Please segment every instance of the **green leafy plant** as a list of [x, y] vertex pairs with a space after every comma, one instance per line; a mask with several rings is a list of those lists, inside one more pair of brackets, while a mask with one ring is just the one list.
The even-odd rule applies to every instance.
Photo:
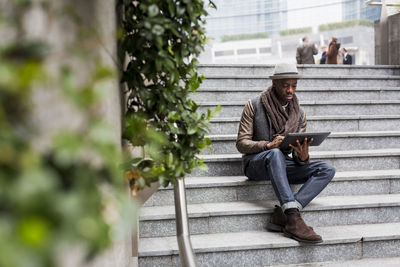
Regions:
[[181, 178], [192, 171], [195, 167], [206, 168], [202, 160], [197, 156], [201, 150], [210, 144], [210, 139], [206, 138], [208, 122], [213, 114], [209, 109], [206, 115], [199, 112], [199, 106], [189, 97], [200, 85], [203, 77], [197, 73], [197, 57], [202, 50], [206, 40], [204, 25], [204, 18], [207, 14], [204, 8], [204, 4], [202, 0], [182, 1], [171, 0], [161, 1], [120, 1], [119, 2], [124, 14], [122, 24], [123, 32], [119, 47], [129, 56], [129, 62], [124, 70], [122, 80], [127, 85], [127, 110], [125, 118], [125, 125], [123, 137], [128, 140], [135, 146], [141, 146], [145, 148], [147, 158], [137, 158], [126, 164], [127, 177], [135, 191], [144, 187], [152, 182], [159, 181], [164, 187], [171, 183], [176, 185], [176, 179]]
[[225, 35], [221, 37], [221, 42], [226, 42], [230, 41], [243, 40], [257, 39], [268, 38], [269, 36], [270, 35], [266, 32], [261, 32], [263, 33], [242, 34], [230, 35]]
[[280, 35], [283, 36], [298, 34], [307, 34], [312, 32], [312, 28], [310, 27], [305, 27], [301, 28], [289, 29], [280, 31]]
[[374, 23], [374, 21], [361, 19], [362, 20], [350, 20], [342, 22], [334, 23], [323, 24], [318, 26], [318, 29], [321, 33], [321, 31], [325, 31], [339, 29], [357, 26], [360, 26], [373, 27]]
[[[96, 255], [111, 244], [114, 226], [122, 216], [135, 221], [130, 206], [122, 173], [117, 163], [123, 162], [120, 147], [110, 138], [112, 130], [95, 111], [100, 104], [109, 81], [115, 79], [115, 73], [90, 56], [80, 60], [92, 60], [95, 66], [92, 73], [82, 82], [78, 82], [76, 69], [66, 64], [61, 69], [53, 69], [51, 75], [46, 68], [46, 61], [52, 52], [52, 47], [43, 42], [22, 40], [17, 33], [6, 45], [0, 45], [0, 211], [0, 266], [15, 267], [25, 266], [40, 267], [52, 267], [57, 265], [58, 257], [74, 245], [84, 250], [88, 259]], [[31, 101], [35, 88], [49, 88], [46, 90], [56, 90], [63, 95], [66, 101], [78, 110], [87, 123], [77, 131], [60, 131], [46, 149], [39, 149], [33, 141], [38, 139], [39, 129], [32, 122], [33, 105]], [[28, 0], [10, 3], [7, 17], [2, 17], [2, 24], [16, 32], [25, 7], [30, 5]]]

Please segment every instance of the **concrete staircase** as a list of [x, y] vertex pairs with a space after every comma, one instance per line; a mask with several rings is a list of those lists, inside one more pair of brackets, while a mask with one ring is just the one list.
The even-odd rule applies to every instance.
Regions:
[[[320, 245], [303, 245], [278, 233], [267, 232], [265, 226], [276, 202], [270, 181], [255, 182], [247, 181], [241, 170], [240, 154], [236, 151], [235, 144], [240, 115], [246, 100], [257, 95], [271, 83], [267, 77], [273, 72], [273, 66], [229, 65], [201, 66], [201, 71], [207, 78], [194, 96], [203, 109], [222, 105], [218, 117], [213, 118], [209, 136], [213, 142], [213, 151], [205, 150], [202, 156], [209, 167], [208, 171], [196, 171], [185, 179], [190, 221], [191, 238], [199, 266], [263, 266], [293, 264], [299, 266], [400, 266], [400, 66], [299, 66], [299, 71], [304, 75], [304, 79], [299, 80], [297, 92], [301, 105], [307, 113], [309, 131], [333, 131], [328, 139], [319, 147], [312, 147], [311, 160], [323, 160], [334, 165], [338, 171], [335, 178], [321, 194], [303, 212], [304, 218], [325, 240]], [[139, 266], [180, 266], [175, 228], [173, 194], [172, 188], [162, 188], [147, 201], [141, 211], [140, 227]]]

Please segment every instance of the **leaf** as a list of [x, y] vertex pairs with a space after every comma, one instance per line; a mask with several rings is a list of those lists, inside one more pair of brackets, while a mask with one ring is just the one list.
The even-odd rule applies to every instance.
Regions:
[[198, 169], [204, 171], [208, 171], [208, 166], [206, 164], [202, 163], [200, 163], [197, 167]]
[[148, 7], [148, 11], [149, 17], [154, 17], [158, 15], [159, 13], [159, 9], [157, 5], [153, 4]]
[[192, 135], [196, 133], [197, 131], [197, 127], [195, 126], [189, 126], [188, 129], [187, 133], [189, 134], [187, 135]]

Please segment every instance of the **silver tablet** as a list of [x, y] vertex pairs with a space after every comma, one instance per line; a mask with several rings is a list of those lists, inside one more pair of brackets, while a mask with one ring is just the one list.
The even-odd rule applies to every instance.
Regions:
[[307, 137], [307, 139], [313, 138], [313, 142], [309, 145], [312, 146], [316, 146], [320, 145], [331, 132], [307, 132], [305, 133], [290, 133], [286, 135], [284, 139], [281, 143], [280, 146], [281, 149], [285, 149], [289, 148], [289, 144], [296, 145], [296, 141], [299, 140], [301, 144], [305, 138]]

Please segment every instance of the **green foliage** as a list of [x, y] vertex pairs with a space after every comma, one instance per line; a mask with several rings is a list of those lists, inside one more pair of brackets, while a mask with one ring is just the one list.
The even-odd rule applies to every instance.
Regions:
[[342, 22], [334, 23], [323, 24], [318, 26], [318, 30], [321, 32], [322, 31], [334, 30], [344, 28], [352, 27], [356, 26], [360, 26], [373, 27], [375, 21], [369, 20], [359, 19], [361, 20], [350, 20]]
[[263, 32], [261, 33], [242, 34], [230, 35], [225, 35], [221, 37], [221, 42], [226, 42], [230, 41], [243, 40], [257, 39], [268, 38], [269, 36], [268, 32]]
[[305, 27], [301, 28], [289, 29], [280, 31], [280, 35], [283, 36], [299, 34], [307, 34], [312, 32], [312, 28], [310, 27]]
[[[88, 259], [108, 246], [112, 239], [113, 226], [120, 216], [118, 210], [125, 209], [123, 216], [131, 217], [133, 212], [127, 212], [128, 201], [122, 174], [117, 164], [122, 160], [119, 146], [114, 143], [111, 137], [111, 130], [94, 111], [103, 98], [104, 85], [114, 78], [114, 74], [98, 62], [91, 75], [82, 83], [78, 83], [74, 69], [67, 65], [58, 70], [52, 69], [51, 76], [46, 70], [45, 62], [51, 51], [51, 47], [41, 42], [31, 42], [17, 38], [9, 44], [0, 46], [0, 213], [0, 266], [15, 267], [27, 266], [38, 267], [56, 267], [56, 257], [64, 252], [62, 249], [77, 245], [86, 250]], [[31, 123], [32, 103], [32, 94], [35, 88], [47, 88], [60, 91], [70, 103], [78, 109], [88, 123], [81, 129], [73, 132], [61, 131], [46, 150], [39, 150], [32, 141], [38, 139], [38, 129]], [[12, 23], [5, 19], [1, 22], [14, 29], [20, 23], [15, 23], [22, 14], [17, 4]], [[110, 210], [118, 213], [116, 218], [110, 215]], [[30, 1], [18, 1], [25, 5]]]
[[211, 142], [205, 137], [209, 120], [214, 112], [199, 114], [198, 105], [190, 98], [190, 94], [194, 92], [199, 87], [203, 77], [196, 72], [198, 63], [195, 57], [199, 55], [203, 48], [206, 38], [203, 25], [206, 14], [202, 0], [184, 1], [169, 0], [163, 1], [155, 1], [151, 0], [136, 2], [119, 0], [124, 12], [122, 27], [124, 32], [120, 44], [122, 50], [128, 54], [130, 60], [123, 74], [122, 80], [128, 87], [128, 104], [125, 119], [125, 127], [123, 137], [136, 146], [144, 146], [147, 155], [151, 160], [136, 159], [131, 163], [126, 164], [127, 168], [137, 170], [136, 174], [128, 173], [127, 178], [135, 190], [140, 189], [154, 181], [159, 181], [164, 187], [171, 183], [175, 184], [177, 178], [181, 178], [196, 167], [204, 167], [204, 163], [196, 155]]

